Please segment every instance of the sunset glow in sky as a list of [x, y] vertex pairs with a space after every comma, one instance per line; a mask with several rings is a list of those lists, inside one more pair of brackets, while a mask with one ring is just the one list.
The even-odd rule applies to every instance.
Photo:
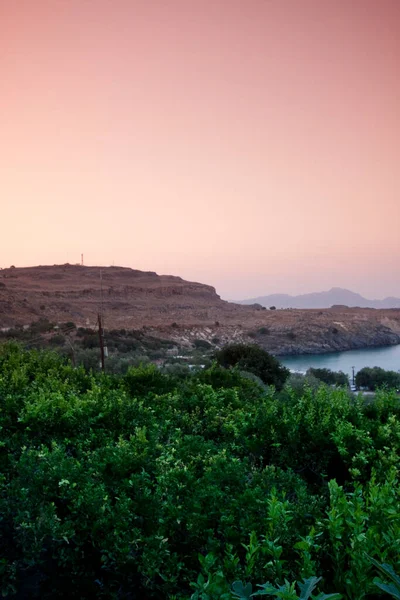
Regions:
[[400, 294], [400, 0], [0, 0], [0, 263], [1, 267], [78, 262], [83, 251], [86, 264], [121, 265], [176, 275], [214, 285], [224, 298], [243, 298], [275, 292], [300, 293], [343, 286], [372, 297]]

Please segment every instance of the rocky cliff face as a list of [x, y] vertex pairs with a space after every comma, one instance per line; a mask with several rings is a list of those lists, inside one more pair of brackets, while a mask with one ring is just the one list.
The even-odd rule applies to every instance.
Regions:
[[155, 335], [171, 338], [188, 345], [195, 339], [217, 340], [219, 345], [232, 341], [253, 342], [276, 354], [319, 353], [400, 343], [400, 310], [351, 309], [344, 307], [320, 310], [264, 310], [259, 306], [245, 306], [222, 301], [213, 287], [171, 276], [160, 276], [153, 272], [146, 272], [120, 267], [84, 267], [76, 265], [60, 265], [5, 269], [0, 270], [0, 328], [29, 324], [41, 318], [46, 318], [56, 323], [72, 321], [79, 326], [95, 326], [98, 312], [102, 308], [107, 329], [148, 329]]
[[45, 317], [56, 322], [72, 320], [79, 325], [94, 323], [101, 306], [110, 327], [136, 328], [146, 324], [164, 324], [166, 315], [180, 313], [175, 315], [180, 321], [195, 318], [197, 312], [225, 304], [219, 297], [213, 287], [197, 283], [188, 282], [178, 277], [160, 276], [152, 272], [144, 272], [127, 268], [115, 267], [101, 268], [66, 265], [3, 269], [0, 273], [0, 326], [9, 326], [15, 324], [25, 324], [36, 318]]

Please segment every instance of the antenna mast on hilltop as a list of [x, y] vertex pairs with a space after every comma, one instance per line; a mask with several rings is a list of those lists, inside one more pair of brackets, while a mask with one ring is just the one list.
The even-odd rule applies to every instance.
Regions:
[[81, 255], [81, 266], [83, 266], [84, 265], [83, 252]]

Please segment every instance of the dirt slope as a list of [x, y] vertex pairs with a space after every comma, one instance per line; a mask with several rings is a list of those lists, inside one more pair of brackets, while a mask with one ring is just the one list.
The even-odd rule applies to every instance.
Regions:
[[67, 264], [26, 268], [12, 268], [0, 270], [0, 328], [27, 324], [44, 317], [56, 323], [73, 321], [79, 326], [95, 326], [97, 315], [102, 303], [106, 326], [110, 329], [139, 329], [144, 327], [155, 334], [189, 344], [199, 338], [210, 340], [216, 337], [223, 343], [233, 340], [258, 343], [275, 354], [315, 353], [400, 343], [400, 309], [377, 310], [340, 307], [335, 309], [262, 311], [261, 307], [239, 305], [221, 300], [213, 287], [171, 276], [160, 276], [152, 272], [144, 272], [122, 267], [85, 267]]

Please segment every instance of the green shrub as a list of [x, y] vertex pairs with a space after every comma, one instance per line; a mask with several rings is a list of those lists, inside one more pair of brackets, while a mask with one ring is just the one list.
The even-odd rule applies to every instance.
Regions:
[[89, 333], [85, 333], [81, 340], [81, 344], [82, 348], [86, 349], [90, 349], [99, 348], [99, 337], [97, 333], [91, 332]]
[[42, 318], [37, 321], [31, 323], [30, 326], [30, 331], [31, 333], [36, 334], [46, 333], [54, 329], [55, 324], [50, 322], [48, 319]]
[[282, 366], [277, 359], [263, 350], [259, 347], [255, 345], [232, 344], [226, 346], [216, 353], [216, 358], [219, 364], [226, 368], [227, 367], [237, 366], [242, 370], [250, 372], [259, 377], [265, 383], [269, 385], [275, 385], [277, 389], [281, 389], [289, 375], [289, 370]]
[[400, 600], [400, 578], [398, 574], [394, 570], [392, 566], [386, 563], [381, 564], [373, 558], [368, 556], [369, 561], [374, 565], [380, 574], [384, 576], [387, 581], [388, 578], [392, 582], [388, 584], [383, 582], [378, 578], [374, 578], [374, 585], [383, 591], [389, 594], [398, 600]]
[[76, 329], [76, 325], [74, 322], [70, 321], [63, 323], [60, 326], [60, 328], [65, 329], [70, 329], [68, 330]]
[[293, 391], [295, 391], [298, 396], [303, 396], [307, 388], [311, 388], [315, 392], [320, 386], [322, 382], [310, 373], [305, 374], [299, 373], [291, 373], [286, 381], [285, 386]]
[[93, 329], [90, 328], [78, 327], [76, 335], [78, 336], [76, 337], [83, 337], [86, 335], [90, 335], [95, 333]]
[[82, 366], [88, 371], [92, 370], [97, 371], [99, 370], [100, 358], [100, 350], [97, 346], [97, 348], [83, 349], [79, 349], [75, 351], [75, 356], [76, 364]]
[[66, 340], [64, 335], [60, 334], [55, 334], [57, 335], [53, 335], [49, 340], [49, 344], [53, 346], [62, 346], [64, 345]]
[[129, 369], [124, 378], [124, 383], [126, 388], [133, 397], [139, 397], [151, 394], [162, 394], [174, 390], [174, 382], [169, 376], [162, 373], [156, 366], [151, 364], [146, 366], [141, 366]]
[[262, 335], [268, 335], [270, 333], [270, 329], [267, 327], [261, 327], [258, 331], [259, 334]]
[[210, 343], [208, 341], [201, 339], [197, 339], [195, 340], [194, 341], [194, 345], [196, 349], [202, 349], [207, 350], [211, 348], [212, 347]]
[[341, 371], [337, 372], [332, 371], [326, 368], [310, 368], [307, 372], [307, 374], [312, 376], [321, 381], [329, 385], [345, 386], [349, 386], [349, 380], [347, 375]]
[[[297, 391], [288, 385], [280, 392], [242, 376], [238, 367], [227, 369], [217, 364], [196, 373], [173, 369], [163, 373], [153, 365], [130, 367], [124, 376], [75, 368], [54, 352], [23, 351], [15, 342], [0, 345], [0, 587], [3, 596], [49, 600], [60, 598], [178, 598], [227, 598], [233, 590], [238, 597], [250, 589], [248, 582], [270, 582], [256, 587], [261, 593], [295, 599], [310, 591], [316, 581], [303, 587], [316, 573], [323, 575], [323, 590], [356, 600], [377, 597], [373, 570], [367, 555], [381, 564], [390, 564], [398, 573], [400, 565], [400, 486], [397, 475], [400, 462], [400, 406], [395, 392], [379, 391], [372, 405], [352, 397], [345, 389], [306, 385]], [[99, 361], [98, 350], [79, 350]]]
[[324, 600], [328, 598], [331, 600], [340, 600], [342, 596], [339, 594], [330, 594], [328, 595], [321, 593], [317, 596], [312, 594], [317, 585], [322, 578], [311, 577], [300, 582], [296, 582], [300, 592], [300, 596], [296, 591], [296, 583], [290, 583], [286, 579], [284, 584], [275, 586], [269, 582], [262, 585], [257, 585], [260, 589], [252, 594], [253, 587], [251, 583], [244, 584], [240, 581], [237, 581], [232, 584], [232, 596], [240, 600], [247, 600], [252, 596], [266, 595], [278, 598], [284, 598], [287, 600], [308, 600], [309, 598], [317, 600]]

